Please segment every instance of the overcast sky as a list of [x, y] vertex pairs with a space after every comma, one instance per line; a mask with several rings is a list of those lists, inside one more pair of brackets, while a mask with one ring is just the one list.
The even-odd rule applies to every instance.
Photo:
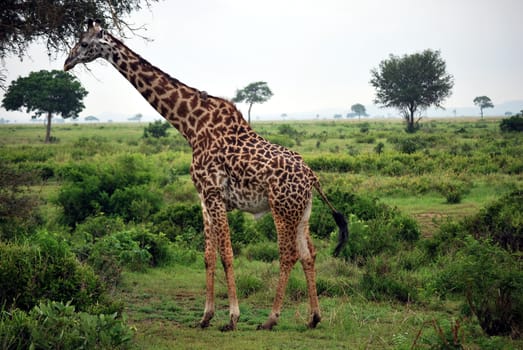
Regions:
[[[448, 71], [455, 79], [453, 95], [443, 103], [449, 108], [472, 106], [472, 99], [480, 94], [489, 96], [494, 104], [523, 99], [523, 0], [357, 0], [251, 0], [169, 0], [153, 4], [152, 8], [134, 14], [129, 21], [138, 25], [145, 24], [148, 30], [142, 34], [154, 40], [150, 42], [137, 38], [124, 40], [128, 46], [156, 66], [185, 83], [214, 95], [232, 98], [236, 90], [254, 81], [266, 81], [275, 95], [265, 104], [253, 106], [253, 117], [286, 114], [291, 116], [306, 112], [312, 115], [330, 110], [348, 113], [352, 104], [361, 103], [370, 108], [374, 97], [374, 90], [369, 83], [371, 70], [390, 54], [403, 55], [430, 49], [440, 50]], [[113, 67], [99, 59], [89, 64], [90, 72], [78, 65], [73, 71], [89, 93], [85, 100], [85, 108], [80, 117], [92, 115], [108, 118], [112, 116], [131, 116], [139, 113], [150, 117], [158, 115]], [[9, 81], [41, 69], [62, 69], [67, 52], [59, 53], [57, 60], [50, 61], [43, 46], [34, 45], [21, 63], [18, 58], [5, 59]], [[8, 113], [2, 109], [0, 116], [9, 119], [23, 114]], [[246, 105], [239, 104], [240, 109], [246, 114]]]

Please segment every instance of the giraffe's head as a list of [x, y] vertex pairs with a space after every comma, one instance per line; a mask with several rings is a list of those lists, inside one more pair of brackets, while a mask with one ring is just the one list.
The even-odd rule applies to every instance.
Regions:
[[102, 56], [107, 50], [107, 42], [105, 39], [106, 35], [99, 22], [95, 20], [88, 20], [87, 25], [87, 31], [82, 34], [79, 41], [71, 50], [64, 64], [64, 70], [67, 71], [73, 68], [77, 63], [88, 63]]

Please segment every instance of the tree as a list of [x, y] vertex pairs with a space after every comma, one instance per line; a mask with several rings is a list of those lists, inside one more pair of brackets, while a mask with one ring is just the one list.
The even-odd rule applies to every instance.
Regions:
[[480, 109], [481, 115], [482, 120], [483, 118], [483, 109], [488, 108], [493, 108], [494, 106], [490, 98], [486, 96], [476, 96], [473, 101], [475, 105], [479, 107]]
[[351, 106], [351, 111], [355, 113], [359, 118], [363, 115], [363, 116], [367, 116], [365, 107], [361, 104], [358, 103]]
[[150, 136], [154, 138], [167, 137], [168, 135], [167, 131], [171, 126], [168, 122], [164, 122], [160, 120], [157, 120], [152, 123], [149, 123], [148, 127], [144, 128], [144, 138], [148, 138]]
[[440, 52], [428, 49], [422, 52], [401, 57], [390, 55], [389, 59], [383, 60], [377, 68], [371, 70], [372, 77], [370, 83], [376, 90], [375, 103], [388, 107], [398, 108], [407, 122], [407, 132], [414, 132], [421, 117], [415, 122], [414, 117], [416, 113], [420, 113], [432, 105], [442, 108], [441, 103], [451, 95], [451, 91], [454, 84], [453, 76], [446, 72], [446, 63], [440, 56]]
[[49, 143], [50, 139], [51, 124], [52, 116], [56, 114], [60, 115], [64, 118], [76, 118], [83, 109], [84, 105], [82, 101], [87, 94], [87, 92], [76, 78], [68, 73], [60, 70], [47, 71], [43, 70], [36, 72], [32, 72], [26, 77], [20, 77], [16, 80], [12, 82], [3, 98], [2, 105], [6, 110], [19, 110], [25, 107], [26, 111], [35, 113], [32, 118], [40, 117], [43, 113], [47, 115], [46, 137], [44, 142]]
[[[0, 60], [10, 55], [25, 56], [28, 46], [32, 43], [38, 41], [45, 42], [49, 55], [54, 54], [72, 46], [77, 41], [79, 33], [84, 31], [84, 23], [87, 18], [95, 18], [100, 20], [104, 28], [118, 32], [120, 36], [126, 37], [129, 32], [133, 34], [142, 27], [134, 27], [125, 21], [125, 17], [131, 13], [140, 10], [144, 5], [148, 7], [157, 0], [125, 0], [121, 1], [101, 0], [80, 0], [70, 1], [36, 0], [31, 1], [15, 0], [3, 0], [0, 9]], [[0, 88], [5, 87], [5, 74], [0, 70]]]
[[248, 85], [244, 88], [236, 91], [236, 95], [232, 100], [233, 102], [238, 103], [244, 102], [249, 104], [248, 113], [248, 122], [250, 125], [251, 119], [251, 111], [253, 104], [258, 103], [263, 103], [269, 100], [273, 95], [272, 91], [271, 91], [266, 82], [258, 81], [260, 82], [255, 82]]
[[17, 0], [3, 0], [0, 12], [0, 58], [4, 58], [11, 53], [21, 57], [25, 55], [28, 45], [37, 40], [44, 40], [50, 53], [60, 51], [71, 46], [77, 41], [78, 33], [84, 32], [84, 23], [87, 18], [94, 18], [99, 19], [104, 28], [118, 31], [120, 35], [124, 36], [126, 31], [133, 32], [138, 29], [125, 22], [124, 17], [142, 8], [144, 3], [146, 7], [159, 0], [125, 0], [121, 1], [99, 0], [86, 0], [64, 1], [42, 0], [29, 1]]

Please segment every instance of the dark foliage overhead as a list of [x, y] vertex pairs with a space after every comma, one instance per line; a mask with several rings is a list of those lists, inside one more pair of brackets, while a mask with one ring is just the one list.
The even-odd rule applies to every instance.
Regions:
[[0, 9], [0, 58], [12, 55], [24, 56], [28, 45], [38, 40], [42, 40], [46, 43], [49, 55], [55, 54], [59, 51], [71, 46], [73, 42], [84, 29], [84, 24], [87, 18], [96, 18], [100, 20], [104, 27], [118, 31], [120, 35], [124, 36], [125, 32], [137, 30], [129, 23], [123, 19], [132, 12], [141, 9], [144, 5], [148, 6], [158, 0], [126, 0], [122, 1], [100, 0], [73, 0], [69, 1], [49, 0], [31, 0], [27, 1], [15, 0], [3, 0]]

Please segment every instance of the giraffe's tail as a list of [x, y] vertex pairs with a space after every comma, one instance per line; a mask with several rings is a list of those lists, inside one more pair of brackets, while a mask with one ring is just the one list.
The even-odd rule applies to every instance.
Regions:
[[334, 250], [333, 255], [337, 257], [347, 242], [349, 234], [348, 224], [346, 219], [343, 214], [336, 210], [330, 202], [325, 194], [321, 188], [319, 182], [316, 182], [314, 186], [323, 201], [328, 205], [332, 212], [333, 217], [339, 229], [338, 238], [338, 242]]

